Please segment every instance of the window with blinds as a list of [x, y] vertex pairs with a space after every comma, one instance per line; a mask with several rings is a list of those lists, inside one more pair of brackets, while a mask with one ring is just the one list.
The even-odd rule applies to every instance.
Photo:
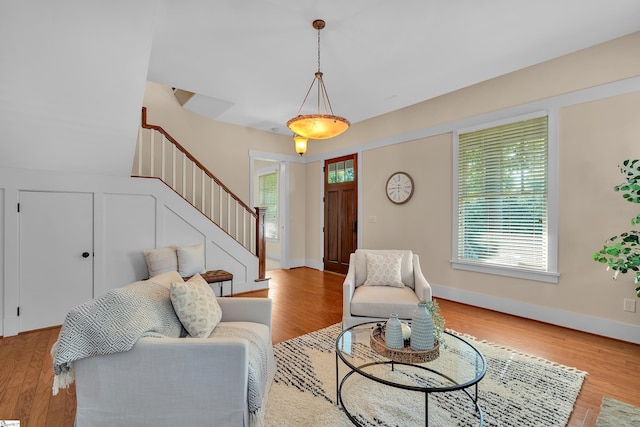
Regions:
[[542, 116], [489, 128], [459, 134], [457, 156], [457, 228], [455, 261], [540, 271], [548, 270], [548, 117]]
[[259, 176], [259, 205], [266, 208], [265, 213], [265, 237], [268, 239], [278, 239], [278, 172], [271, 172]]

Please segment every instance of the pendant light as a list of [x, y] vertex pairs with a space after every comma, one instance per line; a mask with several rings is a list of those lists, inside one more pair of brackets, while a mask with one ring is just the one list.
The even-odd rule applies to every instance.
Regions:
[[293, 140], [294, 140], [296, 152], [297, 153], [301, 156], [306, 152], [307, 148], [307, 144], [308, 138], [298, 135], [294, 135]]
[[[345, 118], [334, 115], [327, 93], [323, 79], [323, 74], [320, 70], [320, 32], [325, 26], [325, 21], [319, 19], [313, 21], [312, 25], [318, 32], [318, 70], [314, 75], [312, 82], [299, 110], [298, 115], [287, 122], [287, 125], [295, 135], [293, 140], [296, 140], [296, 151], [302, 154], [298, 149], [298, 141], [294, 138], [297, 136], [309, 139], [328, 139], [339, 135], [346, 131], [350, 126], [350, 122]], [[299, 115], [313, 87], [317, 82], [317, 113], [313, 114]], [[304, 143], [304, 149], [306, 152], [306, 140]]]

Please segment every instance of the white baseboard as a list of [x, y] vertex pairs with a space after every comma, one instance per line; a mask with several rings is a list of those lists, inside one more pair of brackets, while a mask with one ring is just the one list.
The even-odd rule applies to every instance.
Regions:
[[2, 336], [6, 337], [18, 335], [20, 331], [19, 326], [19, 321], [17, 316], [13, 317], [8, 317], [4, 319], [0, 324], [2, 325]]
[[497, 311], [585, 332], [634, 343], [640, 344], [640, 326], [633, 325], [562, 310], [520, 302], [474, 292], [431, 284], [434, 297], [441, 298], [479, 307]]
[[306, 266], [312, 268], [322, 271], [324, 270], [324, 264], [322, 261], [306, 260], [305, 264], [301, 266]]

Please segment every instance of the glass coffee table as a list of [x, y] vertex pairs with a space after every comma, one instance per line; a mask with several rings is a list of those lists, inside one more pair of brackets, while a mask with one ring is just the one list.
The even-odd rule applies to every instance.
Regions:
[[[478, 400], [478, 384], [486, 372], [486, 361], [484, 356], [473, 346], [461, 337], [447, 332], [442, 333], [444, 343], [439, 346], [439, 356], [434, 360], [423, 363], [409, 363], [394, 361], [383, 356], [371, 348], [370, 340], [371, 332], [380, 322], [371, 322], [354, 326], [342, 331], [336, 341], [336, 386], [337, 402], [354, 425], [363, 425], [362, 418], [349, 411], [343, 399], [350, 392], [344, 386], [354, 374], [392, 388], [388, 394], [385, 386], [382, 388], [383, 400], [395, 401], [396, 395], [393, 389], [424, 393], [425, 425], [429, 426], [429, 398], [432, 393], [464, 393], [463, 400], [454, 395], [454, 404], [446, 404], [446, 411], [461, 411], [467, 417], [471, 412], [480, 427], [483, 423], [483, 415]], [[340, 380], [340, 359], [346, 366], [346, 371]], [[360, 391], [367, 387], [367, 381], [354, 387]], [[366, 396], [372, 396], [373, 390], [366, 390]]]

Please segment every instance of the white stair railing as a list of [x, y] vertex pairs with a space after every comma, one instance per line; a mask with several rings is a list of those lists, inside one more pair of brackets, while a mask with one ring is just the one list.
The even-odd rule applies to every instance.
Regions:
[[146, 124], [146, 107], [142, 110], [142, 123], [139, 132], [132, 177], [158, 178], [247, 249], [260, 258], [259, 279], [264, 279], [264, 252], [264, 229], [262, 208], [256, 208], [255, 212], [243, 202], [172, 137], [159, 126]]

